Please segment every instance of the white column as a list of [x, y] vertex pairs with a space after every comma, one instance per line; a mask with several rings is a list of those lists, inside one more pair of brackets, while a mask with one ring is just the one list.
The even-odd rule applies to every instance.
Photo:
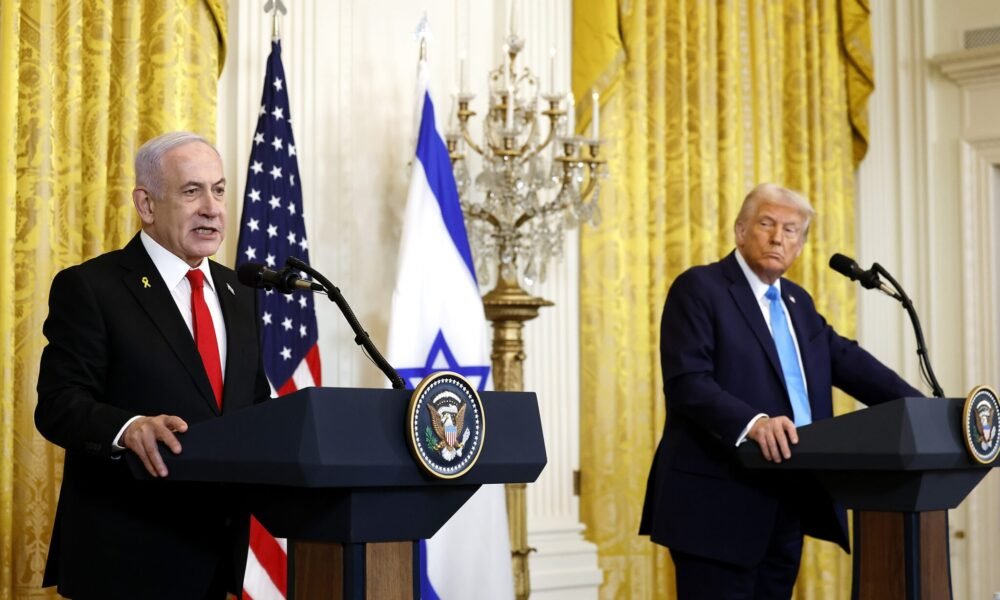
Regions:
[[554, 301], [556, 306], [542, 310], [538, 319], [527, 324], [525, 330], [526, 345], [525, 388], [537, 391], [549, 460], [545, 472], [527, 489], [529, 545], [538, 549], [530, 558], [532, 598], [596, 598], [603, 576], [598, 566], [597, 546], [584, 539], [584, 527], [579, 518], [579, 499], [574, 490], [574, 474], [579, 468], [579, 277], [578, 234], [568, 235], [566, 257], [562, 262], [551, 265], [547, 282], [528, 292]]

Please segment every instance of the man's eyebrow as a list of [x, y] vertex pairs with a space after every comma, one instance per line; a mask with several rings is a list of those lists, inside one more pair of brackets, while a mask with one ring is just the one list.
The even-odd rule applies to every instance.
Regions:
[[[201, 181], [191, 180], [184, 183], [181, 187], [186, 188], [190, 186], [195, 186], [200, 188], [205, 186]], [[217, 186], [221, 184], [225, 186], [227, 179], [224, 177], [219, 180], [209, 185], [213, 187]]]

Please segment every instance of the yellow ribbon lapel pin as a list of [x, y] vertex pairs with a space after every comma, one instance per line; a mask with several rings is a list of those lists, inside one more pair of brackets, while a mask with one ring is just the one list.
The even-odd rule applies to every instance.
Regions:
[[144, 288], [151, 288], [151, 285], [147, 276], [144, 276], [141, 278], [141, 282]]

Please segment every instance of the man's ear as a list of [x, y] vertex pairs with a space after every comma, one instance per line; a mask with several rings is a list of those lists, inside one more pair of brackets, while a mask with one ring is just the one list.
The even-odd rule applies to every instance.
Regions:
[[154, 202], [148, 191], [144, 188], [136, 187], [132, 192], [132, 199], [141, 220], [144, 225], [151, 225], [154, 221]]

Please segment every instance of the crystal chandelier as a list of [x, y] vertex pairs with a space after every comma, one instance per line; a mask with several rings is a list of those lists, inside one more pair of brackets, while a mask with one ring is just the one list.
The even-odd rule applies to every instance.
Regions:
[[[540, 80], [528, 67], [520, 68], [517, 59], [525, 40], [511, 31], [504, 46], [504, 63], [488, 73], [488, 109], [482, 124], [482, 141], [477, 143], [469, 131], [470, 119], [476, 114], [469, 106], [475, 95], [464, 90], [464, 60], [460, 60], [457, 105], [446, 139], [480, 283], [491, 280], [490, 264], [498, 264], [498, 284], [518, 285], [518, 276], [528, 286], [545, 279], [547, 262], [562, 256], [564, 232], [586, 222], [596, 227], [601, 219], [598, 204], [601, 180], [607, 177], [605, 160], [600, 157], [598, 94], [594, 91], [590, 137], [576, 136], [574, 95], [557, 93], [552, 82], [555, 51], [550, 52], [549, 92], [540, 92]], [[482, 168], [473, 185], [464, 151], [468, 148], [482, 157]]]

